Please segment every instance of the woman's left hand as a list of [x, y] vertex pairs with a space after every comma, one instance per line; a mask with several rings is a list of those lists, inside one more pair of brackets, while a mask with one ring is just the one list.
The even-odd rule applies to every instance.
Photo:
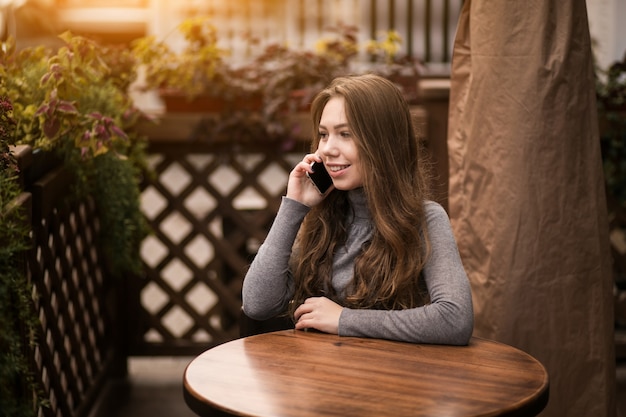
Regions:
[[322, 162], [321, 157], [315, 154], [307, 154], [292, 170], [289, 176], [288, 180], [286, 197], [299, 202], [309, 207], [312, 207], [320, 203], [330, 192], [334, 188], [333, 184], [324, 195], [320, 194], [311, 181], [307, 176], [307, 173], [312, 173], [311, 162]]
[[343, 307], [325, 297], [310, 297], [294, 311], [294, 316], [296, 321], [295, 328], [299, 330], [313, 328], [326, 333], [338, 334], [338, 327], [339, 319]]

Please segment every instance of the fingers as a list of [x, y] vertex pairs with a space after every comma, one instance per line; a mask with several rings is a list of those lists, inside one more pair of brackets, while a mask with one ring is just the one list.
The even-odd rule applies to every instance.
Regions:
[[310, 154], [305, 155], [304, 159], [309, 165], [313, 162], [323, 162], [321, 157], [318, 155], [314, 153]]
[[314, 154], [308, 154], [306, 155], [305, 155], [301, 162], [298, 163], [294, 168], [294, 170], [299, 170], [303, 175], [305, 171], [306, 172], [312, 173], [313, 172], [311, 166], [312, 162], [322, 162], [322, 160], [318, 155]]
[[299, 321], [302, 316], [302, 315], [313, 312], [314, 308], [313, 303], [316, 297], [312, 297], [305, 300], [305, 302], [298, 307], [294, 312], [294, 317], [297, 323], [298, 320]]
[[299, 330], [316, 327], [316, 314], [317, 316], [316, 309], [318, 307], [316, 302], [317, 298], [309, 298], [294, 311], [295, 324], [295, 328]]
[[338, 334], [338, 324], [340, 315], [343, 308], [334, 302], [325, 297], [312, 297], [305, 300], [305, 302], [298, 307], [294, 313], [296, 321], [295, 328], [300, 330], [309, 328], [313, 328], [324, 332]]
[[307, 173], [312, 173], [311, 163], [315, 161], [320, 162], [323, 160], [317, 155], [313, 153], [305, 155], [303, 159], [294, 167], [289, 176], [287, 187], [287, 192], [286, 196], [291, 199], [298, 201], [307, 206], [312, 207], [322, 201], [324, 196], [320, 195], [317, 189], [307, 176]]

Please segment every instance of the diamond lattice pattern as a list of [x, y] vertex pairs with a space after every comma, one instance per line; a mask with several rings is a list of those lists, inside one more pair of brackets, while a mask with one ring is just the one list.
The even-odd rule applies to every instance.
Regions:
[[140, 300], [145, 332], [140, 343], [154, 351], [156, 346], [179, 346], [200, 350], [237, 337], [241, 287], [245, 272], [258, 246], [263, 240], [272, 221], [285, 189], [289, 172], [302, 155], [286, 153], [271, 149], [235, 153], [231, 148], [217, 148], [204, 152], [188, 153], [174, 146], [163, 146], [163, 150], [154, 145], [150, 157], [151, 167], [157, 174], [147, 181], [142, 193], [142, 209], [149, 220], [154, 232], [144, 240], [141, 250], [146, 272], [141, 288]]

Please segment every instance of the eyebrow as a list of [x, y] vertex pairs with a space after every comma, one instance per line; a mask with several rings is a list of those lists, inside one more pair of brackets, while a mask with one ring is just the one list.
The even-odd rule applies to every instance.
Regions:
[[[340, 123], [342, 124], [334, 125], [333, 127], [335, 130], [343, 128], [349, 127], [348, 123]], [[320, 124], [319, 127], [320, 128], [327, 129], [325, 125]]]

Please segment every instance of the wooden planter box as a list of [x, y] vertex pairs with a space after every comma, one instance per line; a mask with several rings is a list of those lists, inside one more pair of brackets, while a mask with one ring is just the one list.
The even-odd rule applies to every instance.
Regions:
[[261, 96], [243, 97], [237, 98], [233, 100], [228, 100], [218, 97], [213, 97], [209, 95], [201, 95], [191, 99], [187, 96], [178, 92], [166, 90], [162, 90], [159, 94], [165, 105], [166, 113], [218, 113], [229, 110], [260, 111], [264, 102]]

